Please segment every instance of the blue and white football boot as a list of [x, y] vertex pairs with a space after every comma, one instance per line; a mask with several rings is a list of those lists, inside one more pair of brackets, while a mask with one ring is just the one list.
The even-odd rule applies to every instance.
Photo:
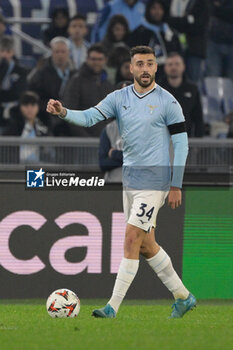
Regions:
[[99, 309], [97, 309], [92, 312], [92, 316], [96, 317], [97, 318], [114, 318], [116, 317], [116, 313], [114, 309], [112, 308], [110, 304], [108, 304], [104, 307]]
[[182, 318], [184, 314], [195, 307], [196, 307], [197, 302], [195, 297], [190, 293], [187, 299], [184, 300], [180, 299], [176, 299], [174, 304], [172, 306], [173, 310], [171, 314], [170, 318]]

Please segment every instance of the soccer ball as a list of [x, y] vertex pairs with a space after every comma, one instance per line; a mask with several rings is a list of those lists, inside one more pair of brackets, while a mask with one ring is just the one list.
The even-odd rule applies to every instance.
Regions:
[[65, 288], [66, 289], [59, 289], [53, 292], [48, 298], [46, 304], [47, 311], [49, 315], [53, 318], [65, 318], [69, 317], [72, 318], [76, 317], [79, 313], [80, 309], [80, 301], [76, 294], [73, 292]]

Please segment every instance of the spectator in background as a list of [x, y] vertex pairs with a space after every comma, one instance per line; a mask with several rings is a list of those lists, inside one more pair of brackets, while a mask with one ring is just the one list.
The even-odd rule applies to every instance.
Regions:
[[[19, 103], [19, 107], [14, 108], [11, 110], [12, 116], [10, 120], [10, 125], [4, 135], [16, 136], [20, 136], [23, 138], [32, 138], [51, 135], [51, 134], [47, 126], [43, 125], [41, 121], [38, 119], [39, 107], [39, 96], [33, 92], [27, 90], [20, 98]], [[45, 150], [41, 149], [36, 145], [21, 145], [19, 151], [19, 156], [20, 162], [25, 163], [32, 163], [39, 162], [45, 153]]]
[[131, 33], [130, 38], [130, 46], [132, 47], [138, 45], [146, 45], [151, 47], [154, 49], [158, 66], [157, 74], [157, 79], [159, 79], [163, 73], [163, 67], [166, 60], [167, 54], [170, 52], [181, 52], [181, 47], [178, 36], [174, 30], [173, 31], [165, 21], [164, 23], [167, 13], [168, 13], [168, 9], [164, 0], [149, 0], [146, 6], [145, 17], [141, 25], [140, 25]]
[[227, 137], [229, 138], [233, 138], [233, 110], [232, 112], [228, 113], [224, 118], [225, 123], [227, 124], [229, 128], [228, 130]]
[[209, 37], [207, 49], [207, 61], [206, 63], [207, 67], [206, 76], [227, 77], [233, 79], [233, 4], [232, 0], [222, 0], [214, 1], [212, 0], [212, 15], [210, 20], [209, 33]]
[[96, 24], [92, 32], [92, 42], [97, 42], [103, 40], [105, 34], [107, 30], [108, 24], [111, 18], [115, 15], [122, 14], [127, 20], [129, 25], [130, 31], [134, 30], [141, 22], [145, 11], [145, 5], [139, 0], [114, 0], [107, 3], [101, 11], [98, 16]]
[[47, 126], [43, 125], [43, 124], [38, 117], [39, 111], [39, 96], [35, 93], [31, 91], [25, 91], [21, 96], [19, 100], [19, 105], [11, 109], [10, 113], [11, 117], [9, 126], [5, 133], [5, 135], [19, 136], [26, 137], [47, 136], [51, 134]]
[[116, 80], [116, 75], [122, 62], [123, 61], [130, 58], [130, 52], [129, 48], [125, 46], [125, 44], [118, 43], [120, 44], [116, 44], [116, 45], [109, 54], [106, 67], [105, 67], [107, 72], [109, 81], [111, 81], [112, 84], [115, 84]]
[[128, 47], [128, 38], [130, 31], [129, 33], [129, 28], [127, 20], [123, 15], [116, 15], [111, 18], [111, 19], [108, 26], [107, 31], [104, 38], [101, 43], [108, 51], [109, 52], [111, 52], [116, 45], [120, 44], [124, 45]]
[[78, 14], [71, 18], [70, 21], [69, 25], [68, 30], [70, 37], [69, 36], [70, 44], [70, 56], [75, 66], [75, 68], [79, 69], [82, 64], [86, 61], [88, 48], [90, 47], [90, 46], [89, 42], [84, 39], [88, 32], [85, 15]]
[[202, 64], [206, 56], [207, 36], [207, 32], [209, 16], [209, 0], [187, 0], [183, 1], [177, 0], [171, 0], [170, 9], [170, 16], [167, 17], [167, 21], [170, 26], [175, 29], [181, 34], [184, 34], [181, 36], [186, 52], [186, 72], [189, 79], [196, 83], [200, 81], [202, 74]]
[[52, 21], [48, 28], [43, 32], [43, 41], [45, 45], [49, 46], [52, 39], [58, 36], [67, 37], [68, 37], [68, 33], [69, 15], [68, 10], [65, 8], [56, 8], [53, 13], [51, 17]]
[[[86, 62], [82, 66], [77, 74], [72, 77], [65, 91], [64, 98], [64, 103], [68, 109], [72, 109], [85, 110], [97, 104], [109, 93], [113, 91], [113, 85], [108, 81], [106, 72], [104, 69], [107, 59], [107, 53], [103, 46], [99, 44], [95, 44], [89, 48]], [[70, 131], [72, 136], [99, 136], [104, 124], [105, 123], [100, 123], [90, 128], [86, 128], [70, 125]]]
[[125, 58], [121, 63], [118, 69], [116, 74], [116, 78], [115, 83], [117, 84], [123, 81], [131, 81], [133, 84], [133, 76], [131, 72], [130, 71], [130, 67], [131, 59], [129, 58]]
[[0, 13], [0, 40], [5, 33], [6, 29], [6, 24], [5, 19]]
[[19, 65], [14, 57], [15, 52], [14, 49], [14, 42], [12, 37], [8, 36], [3, 36], [0, 40], [0, 123], [1, 133], [3, 130], [4, 126], [6, 126], [6, 121], [9, 117], [9, 110], [12, 106], [17, 104], [19, 97], [26, 88], [27, 84], [26, 80], [27, 72], [24, 68]]
[[105, 174], [104, 178], [107, 183], [113, 182], [117, 182], [122, 183], [122, 169], [123, 159], [122, 144], [122, 140], [119, 134], [118, 126], [115, 119], [107, 125], [102, 131], [100, 139], [99, 158], [99, 164], [101, 169]]
[[[122, 165], [123, 163], [122, 140], [120, 136], [117, 123], [115, 119], [111, 122], [102, 130], [100, 138], [99, 157], [99, 164], [102, 171], [106, 173], [104, 177], [106, 182], [111, 183], [122, 183]], [[117, 89], [120, 89], [132, 84], [132, 81], [122, 81], [117, 85]]]
[[159, 82], [161, 86], [171, 93], [178, 101], [182, 107], [186, 122], [186, 126], [187, 132], [189, 137], [200, 137], [204, 136], [204, 128], [202, 107], [199, 92], [197, 86], [193, 83], [186, 80], [184, 74], [185, 70], [185, 66], [183, 58], [177, 53], [170, 53], [166, 61], [164, 69], [165, 70], [166, 78]]
[[129, 30], [128, 23], [125, 17], [121, 15], [116, 15], [111, 18], [108, 27], [107, 32], [104, 38], [100, 43], [104, 46], [108, 53], [108, 60], [106, 68], [108, 75], [109, 80], [114, 84], [115, 84], [117, 70], [118, 70], [122, 60], [129, 58], [129, 48], [127, 44], [129, 34]]
[[[46, 111], [46, 106], [49, 99], [52, 96], [53, 99], [63, 99], [64, 91], [68, 81], [77, 71], [73, 67], [70, 61], [69, 42], [67, 38], [61, 37], [55, 37], [51, 42], [51, 46], [52, 52], [51, 57], [47, 58], [43, 64], [40, 68], [36, 68], [30, 75], [28, 83], [28, 88], [35, 92], [39, 95], [41, 100], [40, 105], [42, 111]], [[44, 116], [43, 121], [44, 123], [48, 124], [48, 120], [52, 121], [52, 124], [55, 129], [54, 132], [55, 136], [66, 136], [66, 133], [63, 134], [62, 128], [64, 127], [64, 133], [66, 128], [64, 121], [48, 118], [47, 112]]]

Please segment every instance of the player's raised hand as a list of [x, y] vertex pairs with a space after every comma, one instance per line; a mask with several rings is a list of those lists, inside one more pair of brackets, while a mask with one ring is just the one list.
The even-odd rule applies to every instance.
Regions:
[[181, 205], [182, 199], [182, 194], [180, 189], [176, 187], [171, 187], [168, 196], [168, 204], [172, 209], [176, 209], [177, 208]]
[[61, 102], [57, 100], [52, 99], [51, 98], [48, 102], [46, 111], [49, 113], [56, 115], [61, 115], [64, 109], [64, 107], [63, 107]]

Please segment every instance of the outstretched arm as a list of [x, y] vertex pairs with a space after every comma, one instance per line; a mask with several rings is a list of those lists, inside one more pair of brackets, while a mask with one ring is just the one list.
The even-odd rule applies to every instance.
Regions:
[[60, 101], [56, 100], [50, 99], [47, 105], [47, 112], [52, 113], [50, 114], [56, 115], [65, 120], [73, 124], [85, 127], [90, 127], [94, 125], [99, 122], [109, 118], [114, 117], [114, 113], [111, 104], [111, 97], [109, 94], [101, 103], [101, 108], [97, 107], [93, 107], [83, 111], [70, 110], [65, 108]]

